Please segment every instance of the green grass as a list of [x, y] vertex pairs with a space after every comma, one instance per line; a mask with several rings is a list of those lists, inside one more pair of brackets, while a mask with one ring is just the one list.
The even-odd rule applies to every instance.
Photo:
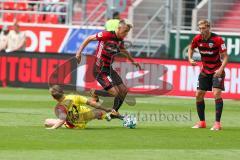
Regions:
[[189, 160], [193, 160], [209, 159], [213, 160], [230, 159], [238, 159], [240, 154], [240, 120], [239, 116], [240, 112], [240, 108], [239, 101], [226, 100], [222, 119], [224, 130], [217, 132], [209, 130], [214, 121], [214, 102], [211, 100], [206, 100], [206, 113], [208, 129], [193, 129], [189, 128], [198, 120], [195, 110], [195, 104], [194, 99], [187, 99], [160, 97], [138, 98], [136, 106], [131, 107], [124, 104], [121, 109], [121, 113], [128, 113], [138, 116], [139, 122], [136, 129], [131, 129], [123, 128], [121, 122], [117, 120], [109, 122], [95, 120], [89, 123], [87, 129], [83, 130], [72, 130], [63, 128], [55, 130], [46, 130], [43, 126], [43, 122], [45, 118], [54, 118], [53, 107], [55, 103], [49, 95], [47, 90], [26, 89], [16, 88], [0, 88], [0, 160], [40, 160], [44, 159], [51, 160], [81, 159], [94, 160], [106, 160], [110, 159], [119, 160], [127, 159], [146, 160], [159, 160], [166, 159]]

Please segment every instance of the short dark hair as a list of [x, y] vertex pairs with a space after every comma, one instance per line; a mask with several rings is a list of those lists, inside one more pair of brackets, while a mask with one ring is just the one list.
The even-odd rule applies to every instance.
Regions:
[[113, 13], [113, 18], [119, 18], [119, 11], [118, 13], [117, 11]]
[[51, 94], [53, 98], [58, 100], [62, 98], [64, 94], [64, 92], [62, 88], [58, 85], [54, 85], [50, 87], [50, 94]]

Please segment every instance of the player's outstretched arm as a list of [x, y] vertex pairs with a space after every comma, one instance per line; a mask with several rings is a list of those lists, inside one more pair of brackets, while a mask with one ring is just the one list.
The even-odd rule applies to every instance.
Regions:
[[110, 108], [106, 108], [101, 106], [101, 104], [96, 102], [96, 101], [89, 99], [88, 99], [86, 104], [94, 108], [102, 110], [106, 112], [110, 112], [113, 110]]
[[51, 127], [45, 129], [56, 129], [62, 126], [65, 122], [65, 120], [57, 119], [56, 123]]
[[142, 70], [140, 64], [134, 61], [133, 57], [131, 55], [125, 48], [121, 48], [120, 51], [120, 52], [128, 58], [132, 63], [134, 65], [140, 69], [138, 70]]
[[78, 64], [81, 62], [81, 54], [85, 47], [92, 41], [93, 41], [97, 40], [96, 35], [91, 35], [87, 37], [80, 46], [76, 54], [76, 57]]

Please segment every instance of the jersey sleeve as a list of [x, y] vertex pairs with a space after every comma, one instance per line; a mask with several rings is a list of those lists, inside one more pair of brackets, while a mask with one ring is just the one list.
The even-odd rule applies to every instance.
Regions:
[[221, 53], [226, 51], [227, 49], [224, 41], [220, 36], [219, 39], [219, 52]]
[[109, 32], [103, 31], [98, 33], [97, 32], [96, 37], [98, 41], [103, 41], [108, 40], [111, 36], [111, 34]]
[[195, 36], [192, 41], [191, 44], [191, 49], [193, 49], [197, 48], [198, 36]]
[[77, 95], [76, 98], [77, 103], [80, 104], [86, 104], [87, 102], [87, 98], [86, 97]]
[[55, 109], [55, 113], [56, 117], [62, 120], [66, 120], [67, 116], [67, 112], [65, 108], [65, 107], [59, 105], [59, 107], [58, 105]]

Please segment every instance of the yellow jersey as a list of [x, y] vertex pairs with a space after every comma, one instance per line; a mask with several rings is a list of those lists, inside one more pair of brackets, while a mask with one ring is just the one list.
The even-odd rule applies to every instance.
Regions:
[[85, 106], [87, 102], [87, 98], [79, 95], [66, 95], [62, 102], [59, 102], [56, 107], [55, 110], [55, 112], [58, 118], [66, 120], [66, 127], [71, 128], [85, 128], [88, 121], [92, 120], [94, 116], [94, 114], [91, 109]]
[[105, 25], [105, 30], [108, 31], [114, 31], [118, 28], [120, 20], [118, 19], [111, 19], [107, 21]]

